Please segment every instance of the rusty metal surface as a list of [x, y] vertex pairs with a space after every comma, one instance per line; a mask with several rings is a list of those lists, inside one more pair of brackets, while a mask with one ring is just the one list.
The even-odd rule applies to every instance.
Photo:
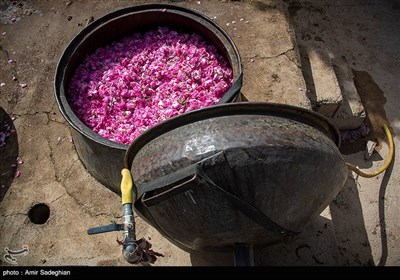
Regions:
[[[146, 183], [177, 171], [222, 151], [225, 155], [223, 160], [213, 160], [205, 164], [204, 171], [217, 185], [254, 206], [280, 226], [294, 232], [301, 231], [309, 219], [319, 214], [332, 200], [338, 192], [347, 177], [347, 168], [337, 148], [339, 143], [337, 131], [326, 119], [315, 113], [291, 106], [263, 103], [235, 103], [212, 107], [176, 117], [157, 126], [140, 136], [129, 148], [125, 157], [126, 164], [130, 166], [137, 192]], [[167, 196], [157, 204], [145, 209], [139, 196], [135, 204], [140, 215], [153, 225], [164, 235], [180, 247], [198, 250], [221, 250], [230, 248], [236, 243], [249, 243], [260, 246], [281, 240], [280, 236], [254, 222], [233, 206], [221, 193], [206, 184], [199, 184], [190, 188], [189, 193], [186, 188], [172, 196]]]

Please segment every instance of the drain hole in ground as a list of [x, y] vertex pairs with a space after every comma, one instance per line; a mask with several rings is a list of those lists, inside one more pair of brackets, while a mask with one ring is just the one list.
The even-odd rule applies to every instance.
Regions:
[[38, 204], [34, 205], [30, 210], [29, 209], [28, 216], [32, 223], [37, 224], [44, 224], [48, 219], [50, 215], [50, 211], [49, 207], [45, 204], [40, 203], [42, 204]]

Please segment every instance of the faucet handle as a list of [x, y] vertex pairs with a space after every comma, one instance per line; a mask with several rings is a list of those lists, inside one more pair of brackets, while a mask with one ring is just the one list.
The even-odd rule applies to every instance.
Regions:
[[119, 224], [113, 223], [113, 224], [101, 226], [90, 228], [86, 232], [90, 235], [104, 233], [115, 231], [120, 231], [124, 230], [124, 228], [123, 224]]

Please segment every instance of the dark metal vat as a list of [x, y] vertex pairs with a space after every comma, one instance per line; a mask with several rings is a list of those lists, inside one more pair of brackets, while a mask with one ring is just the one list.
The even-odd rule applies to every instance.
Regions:
[[238, 244], [251, 244], [255, 246], [264, 246], [292, 236], [301, 231], [308, 221], [321, 213], [337, 194], [347, 178], [348, 171], [338, 148], [340, 140], [337, 129], [329, 123], [327, 119], [319, 114], [304, 109], [286, 105], [266, 103], [234, 103], [215, 106], [181, 115], [166, 121], [148, 130], [133, 142], [125, 155], [125, 163], [132, 173], [136, 197], [134, 205], [137, 213], [167, 238], [180, 247], [186, 249], [219, 251], [233, 248]]
[[238, 99], [242, 83], [242, 67], [239, 53], [233, 41], [225, 31], [209, 18], [192, 10], [173, 5], [161, 4], [148, 4], [129, 7], [112, 12], [98, 19], [82, 30], [69, 44], [65, 50], [59, 62], [56, 70], [54, 91], [59, 110], [68, 123], [72, 127], [71, 131], [75, 146], [80, 159], [92, 176], [104, 185], [115, 192], [120, 194], [120, 171], [124, 166], [123, 159], [128, 146], [114, 142], [102, 137], [90, 129], [78, 119], [68, 104], [68, 85], [75, 70], [88, 54], [92, 53], [97, 49], [134, 32], [141, 32], [162, 25], [188, 32], [195, 32], [217, 47], [220, 52], [230, 64], [233, 70], [234, 83], [219, 103], [233, 102]]

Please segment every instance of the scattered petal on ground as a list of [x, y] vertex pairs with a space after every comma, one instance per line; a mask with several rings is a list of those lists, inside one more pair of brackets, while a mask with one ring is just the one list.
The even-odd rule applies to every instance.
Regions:
[[17, 159], [17, 163], [20, 165], [22, 165], [24, 162], [22, 158], [18, 157]]
[[21, 173], [19, 170], [17, 172], [16, 170], [15, 177], [20, 177]]

